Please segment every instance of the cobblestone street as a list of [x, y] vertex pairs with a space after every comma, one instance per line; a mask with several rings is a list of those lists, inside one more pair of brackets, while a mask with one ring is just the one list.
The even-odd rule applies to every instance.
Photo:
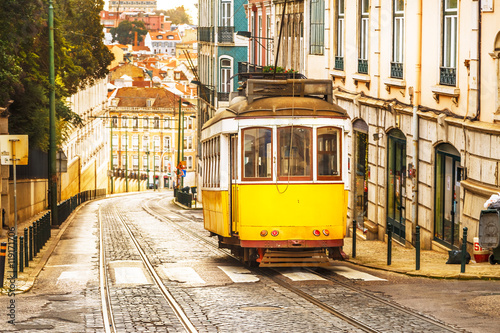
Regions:
[[[217, 248], [217, 240], [203, 229], [202, 210], [183, 210], [173, 204], [170, 193], [149, 192], [145, 194], [124, 196], [91, 202], [77, 212], [31, 291], [16, 296], [17, 308], [15, 327], [2, 322], [0, 327], [1, 331], [46, 332], [105, 332], [99, 274], [99, 223], [102, 223], [103, 240], [111, 315], [117, 332], [182, 332], [186, 331], [178, 315], [155, 282], [129, 233], [129, 229], [161, 281], [197, 332], [357, 332], [366, 331], [332, 314], [329, 309], [333, 309], [380, 332], [495, 332], [494, 327], [489, 328], [488, 318], [479, 316], [476, 324], [458, 323], [436, 317], [426, 310], [425, 303], [439, 304], [438, 296], [426, 295], [424, 301], [398, 309], [395, 299], [403, 305], [412, 299], [412, 286], [419, 291], [423, 286], [445, 289], [448, 282], [417, 277], [408, 277], [381, 271], [372, 271], [340, 262], [334, 262], [330, 268], [318, 272], [300, 269], [249, 270], [224, 251]], [[460, 288], [466, 298], [467, 287], [482, 288], [500, 294], [499, 281], [478, 281], [474, 282], [461, 281], [452, 285], [456, 292]], [[448, 319], [457, 304], [450, 300], [438, 315]], [[342, 276], [344, 270], [357, 275], [354, 279]], [[398, 294], [391, 294], [390, 289], [399, 290]], [[325, 306], [320, 308], [315, 302], [319, 302]], [[373, 289], [369, 293], [362, 289]]]

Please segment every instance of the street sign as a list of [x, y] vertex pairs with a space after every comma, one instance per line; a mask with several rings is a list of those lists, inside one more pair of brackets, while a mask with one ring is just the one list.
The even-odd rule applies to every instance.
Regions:
[[3, 165], [13, 165], [13, 155], [15, 152], [16, 165], [28, 165], [28, 135], [0, 135], [0, 163]]
[[182, 173], [181, 177], [186, 177], [186, 170], [184, 169], [182, 170], [183, 174]]

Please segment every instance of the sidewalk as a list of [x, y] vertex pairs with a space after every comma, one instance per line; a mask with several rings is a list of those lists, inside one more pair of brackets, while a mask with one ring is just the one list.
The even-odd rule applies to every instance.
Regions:
[[471, 252], [472, 260], [465, 266], [465, 273], [461, 273], [461, 265], [453, 264], [446, 264], [448, 257], [448, 253], [428, 250], [421, 250], [420, 261], [420, 270], [416, 271], [416, 253], [415, 249], [408, 249], [392, 241], [392, 257], [390, 266], [387, 265], [387, 243], [380, 241], [366, 241], [358, 237], [356, 240], [356, 257], [352, 259], [352, 237], [345, 238], [343, 250], [349, 257], [348, 261], [357, 265], [414, 276], [418, 276], [434, 278], [459, 279], [489, 279], [500, 280], [500, 265], [492, 265], [488, 262], [476, 263]]
[[[36, 256], [34, 256], [32, 261], [29, 261], [29, 266], [24, 268], [24, 272], [18, 272], [18, 276], [15, 282], [15, 287], [16, 293], [21, 293], [29, 291], [32, 287], [36, 278], [44, 267], [50, 256], [54, 250], [59, 240], [68, 226], [71, 222], [75, 213], [79, 211], [80, 207], [85, 206], [85, 203], [75, 209], [75, 210], [61, 226], [51, 229], [51, 237], [42, 248]], [[35, 221], [44, 215], [48, 211], [44, 211], [29, 219], [18, 223], [18, 237], [24, 235], [24, 229], [30, 226]], [[9, 250], [7, 246], [7, 253], [5, 265], [5, 269], [4, 284], [0, 294], [6, 294], [10, 283], [9, 278], [11, 275], [8, 260]], [[8, 243], [7, 234], [9, 230], [2, 230], [0, 242]]]

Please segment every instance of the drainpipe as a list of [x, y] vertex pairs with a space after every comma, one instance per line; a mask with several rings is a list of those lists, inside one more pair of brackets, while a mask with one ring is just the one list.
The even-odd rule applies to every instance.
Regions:
[[482, 28], [482, 15], [481, 6], [482, 8], [481, 0], [478, 0], [478, 33], [477, 31], [478, 36], [477, 40], [478, 40], [477, 48], [478, 48], [477, 52], [478, 52], [477, 56], [478, 60], [477, 69], [477, 111], [475, 116], [470, 120], [474, 121], [478, 121], [480, 117], [481, 107], [481, 54], [482, 32], [481, 34]]
[[417, 7], [417, 40], [418, 44], [417, 53], [417, 59], [415, 69], [416, 78], [414, 96], [412, 126], [413, 124], [413, 154], [412, 158], [415, 171], [413, 175], [412, 190], [412, 212], [413, 232], [415, 233], [418, 222], [418, 168], [419, 162], [418, 158], [419, 154], [418, 147], [419, 133], [418, 108], [420, 104], [421, 94], [421, 73], [422, 51], [422, 0], [418, 0]]

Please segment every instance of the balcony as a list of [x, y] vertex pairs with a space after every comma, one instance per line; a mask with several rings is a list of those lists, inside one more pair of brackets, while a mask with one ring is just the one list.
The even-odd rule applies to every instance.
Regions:
[[226, 92], [218, 92], [217, 94], [219, 103], [220, 101], [225, 102], [229, 101], [229, 97], [230, 93]]
[[358, 59], [358, 73], [364, 74], [368, 74], [368, 60], [360, 59]]
[[213, 27], [199, 27], [198, 30], [198, 40], [204, 42], [213, 42], [214, 40], [214, 31]]
[[456, 68], [454, 68], [440, 67], [440, 84], [443, 85], [452, 86], [456, 86]]
[[198, 97], [203, 100], [207, 103], [211, 105], [215, 105], [215, 100], [214, 102], [215, 96], [215, 92], [212, 86], [204, 85], [205, 84], [202, 84], [198, 85]]
[[391, 78], [403, 79], [403, 65], [404, 64], [400, 63], [391, 62]]
[[335, 56], [335, 69], [343, 71], [344, 69], [344, 57]]
[[263, 67], [255, 64], [252, 64], [248, 62], [238, 62], [238, 73], [258, 72], [263, 72]]
[[234, 43], [234, 27], [232, 26], [220, 26], [222, 27], [218, 27], [218, 43]]

